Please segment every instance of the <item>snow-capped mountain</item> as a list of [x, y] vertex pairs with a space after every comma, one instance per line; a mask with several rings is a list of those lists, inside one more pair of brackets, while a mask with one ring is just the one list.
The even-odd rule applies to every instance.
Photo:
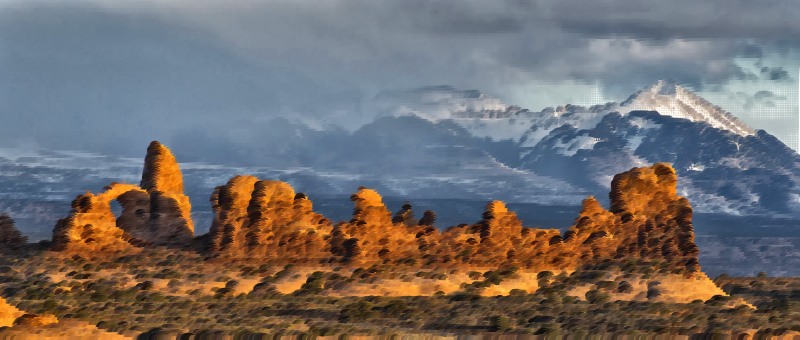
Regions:
[[730, 113], [700, 97], [695, 93], [675, 84], [674, 80], [661, 80], [636, 93], [620, 104], [617, 111], [624, 113], [637, 110], [656, 111], [660, 114], [694, 121], [700, 121], [708, 123], [713, 127], [730, 131], [743, 136], [755, 135], [755, 130], [740, 121]]
[[661, 80], [632, 95], [622, 103], [610, 103], [588, 107], [566, 105], [534, 112], [500, 102], [476, 91], [460, 91], [450, 87], [435, 87], [379, 96], [379, 100], [391, 98], [395, 109], [384, 111], [394, 116], [415, 115], [436, 124], [453, 123], [475, 138], [490, 138], [497, 145], [491, 150], [483, 149], [495, 159], [518, 171], [561, 180], [589, 192], [599, 192], [608, 186], [614, 174], [636, 167], [663, 161], [673, 163], [681, 177], [678, 190], [690, 199], [699, 211], [733, 214], [797, 214], [800, 210], [800, 192], [797, 185], [798, 155], [765, 131], [756, 131], [729, 113], [670, 80]]

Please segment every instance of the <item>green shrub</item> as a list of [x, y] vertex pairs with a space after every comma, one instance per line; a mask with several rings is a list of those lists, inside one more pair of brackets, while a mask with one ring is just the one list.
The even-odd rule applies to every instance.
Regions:
[[340, 322], [347, 322], [353, 320], [358, 321], [362, 321], [377, 317], [379, 312], [374, 311], [373, 308], [374, 307], [371, 303], [364, 301], [359, 301], [359, 302], [347, 305], [341, 310], [339, 318]]
[[489, 330], [492, 332], [503, 332], [511, 329], [512, 327], [508, 318], [504, 316], [496, 316], [491, 317]]
[[98, 291], [96, 292], [95, 292], [90, 296], [90, 300], [93, 302], [95, 302], [99, 303], [106, 302], [108, 299], [108, 297], [104, 292]]
[[593, 304], [600, 304], [608, 302], [610, 300], [610, 296], [611, 295], [606, 292], [597, 289], [593, 289], [593, 290], [588, 291], [585, 296], [587, 301]]

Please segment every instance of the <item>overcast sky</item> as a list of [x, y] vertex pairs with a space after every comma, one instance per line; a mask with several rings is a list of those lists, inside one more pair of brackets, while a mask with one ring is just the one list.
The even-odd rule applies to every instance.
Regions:
[[289, 0], [283, 1], [135, 0], [75, 1], [0, 0], [0, 143], [2, 147], [23, 146], [88, 150], [138, 156], [151, 140], [169, 141], [171, 137], [195, 130], [245, 144], [250, 122], [281, 116], [309, 115], [353, 128], [371, 119], [361, 105], [380, 91], [446, 84], [462, 89], [476, 89], [515, 105], [535, 110], [569, 103], [587, 105], [623, 100], [641, 88], [660, 79], [672, 78], [755, 127], [768, 130], [797, 150], [800, 23], [800, 4], [796, 1], [734, 0], [699, 1], [695, 0], [648, 1], [638, 0], [484, 0], [432, 1], [410, 0]]

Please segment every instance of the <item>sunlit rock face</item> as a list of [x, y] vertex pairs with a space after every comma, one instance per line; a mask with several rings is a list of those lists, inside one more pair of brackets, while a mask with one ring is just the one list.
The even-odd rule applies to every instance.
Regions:
[[288, 183], [277, 181], [263, 180], [250, 176], [235, 176], [225, 185], [217, 188], [211, 198], [212, 208], [216, 215], [209, 233], [207, 251], [211, 254], [224, 257], [271, 259], [277, 261], [306, 261], [323, 259], [329, 254], [323, 239], [331, 232], [332, 224], [322, 216], [313, 212], [311, 201], [302, 194], [296, 194]]
[[[658, 163], [650, 167], [635, 168], [615, 176], [610, 187], [610, 209], [606, 209], [591, 196], [583, 201], [584, 206], [572, 227], [562, 235], [557, 229], [535, 229], [523, 227], [522, 221], [500, 201], [492, 201], [487, 205], [481, 221], [471, 225], [463, 224], [440, 232], [435, 226], [435, 212], [427, 211], [416, 221], [410, 203], [393, 217], [376, 190], [361, 187], [351, 197], [354, 207], [352, 220], [334, 225], [323, 216], [314, 212], [311, 200], [283, 181], [263, 180], [250, 175], [235, 176], [214, 191], [210, 200], [215, 216], [208, 234], [203, 239], [206, 254], [226, 258], [254, 258], [274, 262], [430, 265], [493, 267], [513, 267], [537, 270], [565, 270], [603, 261], [623, 262], [631, 259], [660, 261], [663, 272], [689, 275], [700, 270], [691, 219], [692, 209], [687, 199], [676, 195], [677, 177], [673, 168], [665, 163]], [[148, 149], [140, 186], [112, 183], [100, 194], [86, 193], [75, 198], [69, 216], [60, 220], [53, 232], [53, 250], [112, 251], [151, 244], [187, 244], [193, 240], [193, 223], [188, 217], [190, 210], [178, 165], [170, 151], [158, 142], [153, 142]], [[111, 200], [117, 200], [122, 208], [120, 216], [116, 218], [110, 206]]]
[[[53, 232], [53, 250], [114, 251], [148, 243], [163, 244], [161, 243], [185, 242], [193, 238], [193, 222], [189, 216], [191, 208], [188, 197], [183, 194], [182, 177], [177, 163], [169, 150], [155, 140], [149, 147], [145, 162], [141, 185], [113, 183], [105, 188], [105, 192], [96, 195], [88, 192], [77, 197], [72, 203], [72, 209], [67, 217], [59, 220]], [[118, 219], [112, 211], [110, 203], [115, 199], [123, 209]]]
[[82, 251], [114, 251], [129, 248], [133, 242], [137, 244], [139, 240], [133, 239], [129, 233], [117, 227], [116, 218], [109, 205], [110, 201], [131, 190], [142, 190], [135, 186], [123, 184], [114, 184], [103, 193], [96, 195], [89, 192], [78, 196], [72, 203], [72, 209], [67, 217], [59, 220], [53, 232], [53, 249], [61, 251], [65, 250]]
[[158, 142], [154, 141], [149, 145], [146, 157], [140, 187], [149, 193], [151, 202], [150, 221], [151, 236], [147, 239], [162, 241], [178, 239], [193, 236], [194, 228], [192, 219], [190, 218], [191, 208], [188, 197], [183, 193], [183, 179], [177, 161], [170, 151]]
[[668, 263], [663, 269], [675, 274], [687, 274], [699, 271], [698, 254], [691, 222], [692, 210], [688, 200], [676, 195], [675, 187], [677, 180], [674, 170], [667, 164], [659, 163], [651, 167], [635, 168], [614, 177], [610, 194], [611, 208], [607, 211], [592, 197], [585, 199], [580, 214], [571, 228], [562, 235], [558, 230], [547, 230], [524, 228], [513, 212], [509, 212], [501, 201], [496, 201], [489, 204], [481, 222], [470, 226], [465, 224], [446, 230], [435, 243], [434, 253], [439, 254], [442, 260], [489, 267], [494, 266], [513, 266], [543, 270], [573, 269], [584, 264], [609, 260], [618, 262], [633, 259], [656, 260]]

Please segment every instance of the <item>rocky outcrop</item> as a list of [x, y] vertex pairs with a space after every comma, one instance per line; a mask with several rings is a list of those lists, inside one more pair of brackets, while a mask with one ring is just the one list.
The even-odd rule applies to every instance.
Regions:
[[145, 239], [157, 241], [166, 241], [186, 238], [194, 236], [194, 229], [193, 222], [190, 216], [191, 210], [189, 199], [183, 192], [183, 181], [179, 166], [175, 158], [169, 150], [158, 142], [154, 140], [148, 148], [140, 186], [144, 190], [150, 195], [150, 235]]
[[[597, 238], [607, 239], [602, 255], [612, 255], [616, 258], [638, 257], [644, 259], [663, 260], [671, 265], [667, 270], [677, 273], [684, 271], [695, 272], [700, 270], [697, 258], [699, 252], [694, 240], [694, 233], [692, 223], [692, 209], [688, 200], [676, 194], [677, 177], [673, 168], [664, 163], [657, 163], [651, 167], [634, 169], [617, 175], [612, 182], [610, 195], [611, 207], [608, 211], [614, 215], [613, 223], [605, 222], [602, 227], [580, 229], [574, 226], [578, 236], [575, 240], [592, 243], [591, 236], [605, 233]], [[599, 210], [591, 216], [582, 215], [590, 220], [595, 216], [609, 216], [604, 212]]]
[[[183, 193], [182, 179], [177, 163], [169, 150], [158, 142], [153, 142], [148, 149], [142, 178], [141, 187], [129, 184], [113, 183], [105, 188], [105, 192], [96, 195], [88, 192], [77, 197], [72, 203], [72, 209], [67, 217], [58, 221], [53, 233], [53, 250], [71, 250], [112, 251], [150, 243], [163, 244], [189, 241], [193, 236], [193, 223], [189, 216], [191, 207], [188, 198]], [[116, 218], [110, 207], [111, 200], [117, 200], [122, 208], [120, 217]]]
[[606, 262], [624, 262], [632, 259], [658, 262], [662, 274], [690, 274], [700, 270], [691, 222], [692, 209], [685, 198], [676, 195], [677, 176], [669, 165], [660, 163], [651, 167], [634, 169], [617, 175], [611, 185], [611, 208], [606, 210], [592, 197], [587, 198], [575, 224], [562, 235], [560, 231], [526, 228], [513, 212], [500, 200], [488, 204], [480, 222], [472, 225], [463, 224], [440, 233], [433, 225], [436, 215], [428, 210], [419, 221], [415, 220], [409, 203], [393, 217], [376, 191], [362, 187], [350, 197], [354, 204], [353, 218], [348, 222], [339, 222], [334, 226], [312, 211], [311, 203], [305, 195], [295, 193], [287, 183], [274, 181], [263, 181], [251, 176], [235, 176], [226, 185], [217, 188], [211, 199], [213, 209], [217, 214], [211, 229], [208, 246], [212, 254], [228, 257], [252, 257], [285, 261], [318, 261], [358, 263], [362, 265], [389, 263], [400, 265], [466, 265], [478, 267], [513, 267], [537, 270], [571, 270], [587, 264]]
[[4, 213], [0, 215], [0, 246], [5, 248], [23, 245], [27, 242], [28, 238], [22, 235], [20, 231], [14, 226], [15, 222], [8, 214]]
[[143, 241], [133, 238], [129, 233], [117, 227], [117, 220], [110, 207], [110, 201], [129, 191], [142, 190], [135, 186], [126, 184], [112, 184], [104, 193], [97, 195], [88, 192], [77, 197], [72, 203], [72, 209], [67, 217], [59, 220], [53, 232], [53, 250], [60, 251], [68, 250], [81, 251], [114, 251], [128, 248], [132, 244], [139, 244]]
[[515, 213], [508, 210], [502, 201], [493, 201], [487, 205], [481, 221], [473, 225], [464, 224], [450, 228], [443, 233], [439, 245], [434, 251], [441, 263], [459, 263], [482, 267], [521, 266], [528, 268], [551, 267], [559, 267], [552, 264], [550, 260], [552, 255], [556, 253], [561, 242], [561, 236], [558, 230], [542, 230], [523, 227], [522, 222], [517, 218]]
[[416, 224], [409, 206], [400, 214], [393, 219], [392, 214], [385, 206], [380, 195], [374, 190], [361, 187], [358, 191], [350, 197], [354, 204], [353, 218], [347, 223], [337, 224], [332, 233], [331, 242], [331, 253], [346, 262], [354, 261], [363, 262], [402, 262], [424, 260], [425, 248], [428, 244], [415, 236]]
[[328, 253], [327, 245], [323, 238], [329, 235], [332, 228], [331, 223], [321, 215], [314, 213], [311, 201], [303, 194], [296, 194], [286, 182], [263, 180], [250, 176], [235, 176], [226, 185], [217, 188], [211, 198], [212, 208], [216, 214], [209, 233], [207, 249], [210, 253], [218, 256], [271, 259], [277, 261], [303, 262], [324, 259]]

